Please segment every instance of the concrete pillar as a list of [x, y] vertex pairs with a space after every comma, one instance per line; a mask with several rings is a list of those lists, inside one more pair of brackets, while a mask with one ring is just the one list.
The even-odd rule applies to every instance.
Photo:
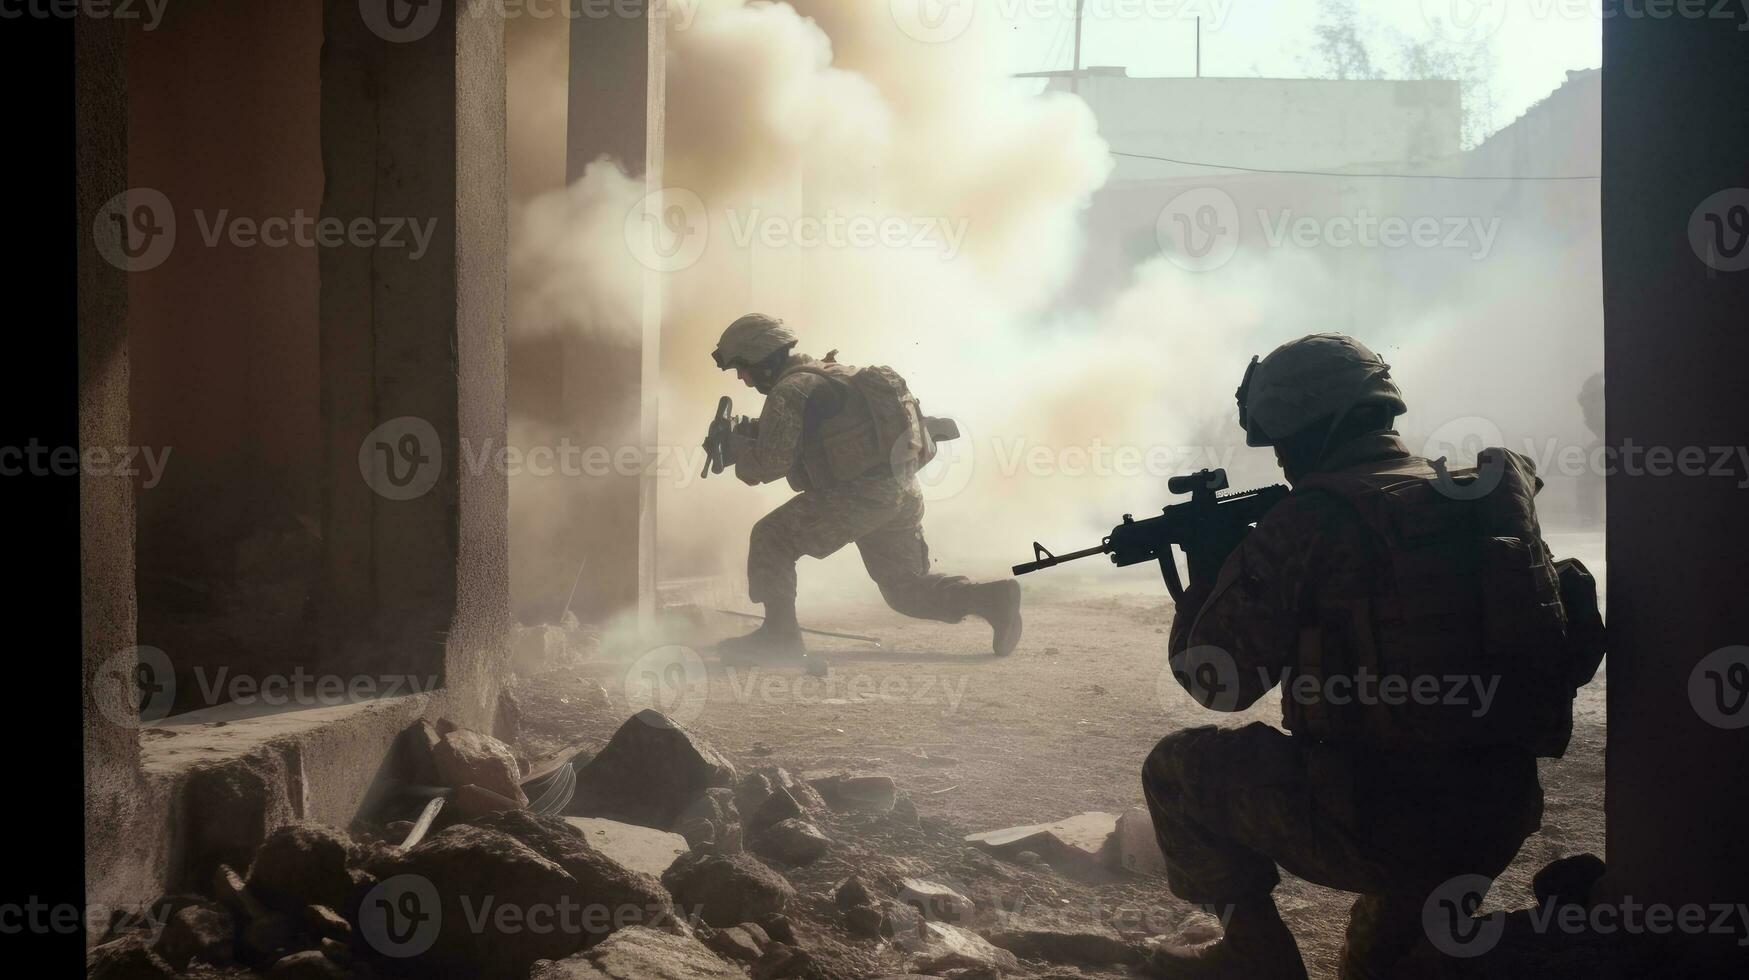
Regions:
[[[79, 481], [79, 551], [81, 571], [85, 889], [88, 902], [109, 902], [132, 887], [115, 874], [130, 843], [125, 836], [140, 788], [137, 703], [131, 701], [137, 614], [135, 583], [135, 506], [132, 482], [126, 478], [82, 472]], [[83, 20], [74, 34], [76, 53], [75, 103], [78, 121], [76, 151], [78, 326], [78, 431], [80, 446], [131, 446], [127, 324], [128, 272], [107, 258], [98, 238], [115, 226], [100, 225], [101, 211], [127, 189], [128, 104], [125, 83], [126, 22], [98, 18]]]
[[[665, 0], [635, 0], [609, 8], [585, 3], [572, 21], [567, 139], [567, 182], [578, 180], [588, 164], [606, 155], [653, 192], [662, 188], [665, 49]], [[562, 403], [564, 416], [575, 423], [581, 445], [620, 448], [629, 436], [645, 449], [656, 446], [662, 300], [661, 273], [644, 271], [642, 314], [638, 323], [604, 325], [590, 337], [568, 336], [563, 351]], [[577, 495], [569, 532], [557, 546], [588, 562], [577, 604], [587, 616], [599, 618], [636, 608], [642, 624], [650, 624], [655, 594], [656, 480], [647, 467], [642, 476], [605, 476], [610, 485]], [[640, 10], [643, 16], [624, 16], [628, 10]]]
[[[1708, 471], [1721, 459], [1711, 447], [1742, 447], [1749, 428], [1749, 390], [1742, 377], [1749, 350], [1743, 315], [1749, 301], [1749, 89], [1739, 83], [1749, 50], [1744, 11], [1732, 8], [1729, 17], [1614, 18], [1604, 20], [1603, 209], [1607, 443], [1619, 452], [1638, 447], [1607, 480], [1609, 614], [1607, 791], [1609, 891], [1641, 902], [1700, 903], [1749, 901], [1749, 837], [1741, 833], [1749, 808], [1749, 683], [1749, 649], [1727, 650], [1749, 644], [1749, 606], [1742, 594], [1749, 570], [1749, 473], [1736, 448], [1720, 469], [1703, 475], [1656, 475], [1654, 453], [1700, 446]], [[1712, 937], [1728, 950], [1736, 937]]]
[[322, 250], [321, 263], [322, 419], [325, 469], [323, 633], [347, 670], [441, 676], [445, 686], [471, 692], [454, 704], [458, 724], [488, 725], [509, 625], [506, 478], [495, 462], [479, 455], [505, 445], [506, 200], [503, 18], [490, 0], [376, 8], [349, 0], [327, 0], [322, 59], [322, 139], [325, 173], [324, 218], [435, 221], [427, 252], [348, 244]]

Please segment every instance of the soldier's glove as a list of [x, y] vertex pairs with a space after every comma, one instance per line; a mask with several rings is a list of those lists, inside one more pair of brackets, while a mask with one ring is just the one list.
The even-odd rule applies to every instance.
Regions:
[[1226, 560], [1239, 545], [1250, 529], [1245, 526], [1225, 534], [1208, 537], [1195, 548], [1186, 552], [1190, 590], [1206, 596], [1212, 589]]
[[726, 466], [733, 466], [757, 440], [758, 421], [743, 415], [736, 418], [723, 448]]

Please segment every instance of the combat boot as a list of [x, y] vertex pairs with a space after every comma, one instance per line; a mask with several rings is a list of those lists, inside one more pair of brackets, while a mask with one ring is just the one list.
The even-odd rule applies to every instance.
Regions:
[[722, 665], [740, 667], [761, 666], [804, 667], [810, 675], [825, 674], [824, 662], [808, 654], [796, 616], [793, 600], [787, 603], [771, 602], [766, 604], [765, 622], [749, 634], [723, 640], [716, 646]]
[[1161, 945], [1152, 950], [1144, 971], [1165, 980], [1307, 980], [1307, 973], [1292, 933], [1281, 920], [1271, 898], [1235, 905], [1222, 938], [1195, 946]]
[[1353, 904], [1340, 961], [1339, 980], [1386, 980], [1394, 975], [1394, 971], [1416, 947], [1424, 937], [1423, 902], [1418, 898], [1361, 895]]
[[1013, 578], [970, 586], [970, 612], [986, 620], [993, 628], [992, 649], [996, 656], [1007, 656], [1015, 649], [1022, 635], [1022, 619], [1020, 610], [1021, 588]]
[[724, 666], [792, 666], [802, 663], [807, 653], [800, 630], [786, 630], [772, 626], [767, 622], [748, 634], [722, 640], [716, 648]]

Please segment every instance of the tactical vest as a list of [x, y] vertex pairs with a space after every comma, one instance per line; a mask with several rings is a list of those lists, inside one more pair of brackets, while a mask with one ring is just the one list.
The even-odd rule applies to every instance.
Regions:
[[796, 373], [811, 373], [826, 379], [832, 391], [825, 411], [817, 414], [813, 397], [805, 413], [801, 449], [787, 479], [795, 490], [820, 490], [858, 479], [888, 476], [906, 480], [931, 459], [936, 449], [924, 426], [920, 406], [902, 377], [884, 365], [861, 369], [827, 360], [794, 365], [781, 373], [778, 380]]
[[[1317, 576], [1303, 609], [1296, 666], [1283, 697], [1285, 727], [1299, 735], [1407, 747], [1517, 746], [1546, 757], [1561, 757], [1571, 736], [1573, 681], [1559, 574], [1540, 536], [1533, 499], [1539, 487], [1531, 460], [1501, 448], [1481, 453], [1477, 467], [1448, 472], [1438, 463], [1416, 458], [1308, 477], [1295, 485], [1294, 494], [1324, 493], [1343, 501], [1369, 530], [1371, 553]], [[1355, 683], [1371, 675], [1370, 695]]]

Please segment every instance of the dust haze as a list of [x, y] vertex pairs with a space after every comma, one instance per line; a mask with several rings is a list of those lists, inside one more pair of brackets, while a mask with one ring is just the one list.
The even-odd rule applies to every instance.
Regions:
[[[1236, 488], [1280, 481], [1269, 451], [1245, 448], [1232, 396], [1249, 358], [1306, 333], [1336, 329], [1359, 337], [1390, 361], [1411, 409], [1398, 424], [1414, 450], [1460, 458], [1495, 440], [1547, 464], [1558, 448], [1592, 443], [1576, 399], [1583, 379], [1602, 368], [1596, 183], [1376, 179], [1346, 176], [1289, 178], [1335, 201], [1331, 214], [1434, 219], [1446, 241], [1431, 247], [1338, 247], [1322, 229], [1311, 246], [1292, 240], [1292, 210], [1251, 207], [1257, 176], [1211, 168], [1161, 168], [1190, 187], [1218, 188], [1238, 201], [1240, 248], [1218, 268], [1187, 269], [1162, 247], [1136, 253], [1115, 287], [1093, 296], [1074, 288], [1089, 255], [1088, 203], [1110, 182], [1117, 157], [1084, 100], [1012, 75], [1001, 19], [981, 16], [951, 43], [921, 43], [897, 29], [885, 3], [719, 1], [670, 23], [665, 208], [680, 204], [703, 248], [681, 266], [665, 269], [660, 401], [659, 573], [662, 578], [740, 577], [750, 523], [789, 495], [783, 484], [749, 490], [730, 475], [699, 481], [697, 445], [719, 395], [732, 395], [738, 413], [756, 413], [761, 399], [709, 361], [719, 331], [751, 309], [783, 317], [802, 335], [802, 352], [897, 367], [931, 414], [954, 417], [965, 435], [923, 473], [933, 559], [971, 575], [1001, 575], [1039, 540], [1056, 551], [1094, 545], [1124, 513], [1148, 514], [1167, 503], [1166, 477], [1223, 465]], [[636, 329], [645, 269], [628, 235], [646, 189], [604, 159], [572, 185], [519, 196], [511, 259], [513, 335]], [[511, 138], [563, 139], [563, 85], [561, 29], [512, 39], [511, 77], [546, 78], [513, 89]], [[512, 477], [513, 563], [522, 575], [569, 576], [575, 565], [536, 557], [565, 496], [590, 493], [588, 482]], [[853, 550], [801, 567], [804, 605], [873, 594]], [[1545, 524], [1573, 522], [1574, 478], [1546, 471]], [[1074, 573], [1141, 590], [1157, 588], [1153, 575], [1085, 568]], [[539, 445], [555, 433], [512, 412], [512, 444]], [[1532, 175], [1499, 152], [1472, 167], [1503, 159], [1481, 178]], [[1536, 168], [1576, 170], [1550, 152]], [[556, 185], [554, 175], [534, 173], [522, 185]]]

